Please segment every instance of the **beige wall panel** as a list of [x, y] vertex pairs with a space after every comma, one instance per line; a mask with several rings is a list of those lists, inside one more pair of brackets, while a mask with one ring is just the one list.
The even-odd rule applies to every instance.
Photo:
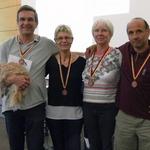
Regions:
[[9, 7], [16, 6], [17, 5], [21, 5], [21, 4], [20, 0], [0, 0], [0, 9], [4, 8], [2, 9]]
[[21, 0], [0, 0], [0, 43], [5, 40], [12, 36], [17, 34], [17, 28], [16, 19], [16, 15], [17, 11], [21, 4]]
[[16, 29], [16, 13], [18, 9], [18, 6], [14, 6], [16, 7], [12, 7], [4, 9], [0, 9], [0, 19], [1, 17], [0, 22], [0, 31], [2, 31]]
[[17, 35], [17, 31], [12, 31], [8, 32], [0, 32], [0, 43], [14, 35]]

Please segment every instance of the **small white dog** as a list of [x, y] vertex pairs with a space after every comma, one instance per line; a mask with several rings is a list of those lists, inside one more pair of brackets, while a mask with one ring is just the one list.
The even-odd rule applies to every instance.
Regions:
[[17, 85], [13, 84], [9, 86], [8, 87], [5, 83], [5, 79], [11, 74], [21, 75], [25, 75], [25, 76], [29, 77], [27, 70], [21, 65], [13, 62], [12, 62], [5, 64], [1, 64], [0, 67], [0, 92], [1, 90], [0, 95], [0, 97], [2, 97], [7, 94], [8, 95], [10, 100], [11, 100], [10, 102], [10, 106], [14, 106], [20, 104], [22, 101], [23, 96], [25, 96], [25, 90], [21, 90]]

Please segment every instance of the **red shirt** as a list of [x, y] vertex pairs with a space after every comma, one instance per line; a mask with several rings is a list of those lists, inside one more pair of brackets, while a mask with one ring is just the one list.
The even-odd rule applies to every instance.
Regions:
[[136, 74], [150, 52], [150, 49], [148, 49], [143, 53], [137, 56], [137, 55], [133, 48], [129, 42], [128, 42], [118, 48], [121, 50], [121, 51], [123, 59], [122, 61], [121, 72], [121, 77], [118, 90], [117, 101], [119, 108], [120, 109], [126, 113], [135, 117], [146, 119], [149, 119], [150, 121], [150, 57], [148, 60], [137, 79], [137, 87], [132, 87], [132, 81], [135, 79], [133, 79], [131, 63], [131, 55], [132, 53], [134, 62], [135, 70], [135, 74]]

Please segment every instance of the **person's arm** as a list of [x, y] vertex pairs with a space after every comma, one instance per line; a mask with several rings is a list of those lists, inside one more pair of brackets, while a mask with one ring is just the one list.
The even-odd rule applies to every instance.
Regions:
[[86, 47], [85, 55], [86, 60], [87, 59], [92, 56], [94, 49], [95, 51], [97, 47], [95, 43], [94, 45], [92, 45], [87, 48]]
[[26, 75], [22, 75], [10, 74], [12, 75], [7, 75], [5, 79], [4, 80], [5, 86], [9, 86], [13, 84], [17, 85], [21, 90], [23, 90], [27, 88], [30, 84], [30, 80], [29, 77], [25, 76]]
[[55, 55], [59, 52], [59, 48], [57, 47], [56, 43], [49, 39], [49, 45], [51, 53], [51, 55]]
[[0, 64], [4, 63], [8, 63], [7, 62], [8, 57], [7, 59], [8, 55], [7, 57], [8, 50], [8, 46], [7, 43], [3, 43], [1, 44], [0, 45]]

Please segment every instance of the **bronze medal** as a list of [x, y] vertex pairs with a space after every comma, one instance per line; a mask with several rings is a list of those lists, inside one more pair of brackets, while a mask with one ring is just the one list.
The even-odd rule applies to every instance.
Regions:
[[20, 58], [18, 62], [21, 66], [22, 65], [26, 64], [25, 60], [22, 58]]
[[61, 64], [61, 56], [59, 52], [59, 70], [62, 84], [63, 88], [62, 93], [62, 95], [66, 96], [68, 93], [67, 88], [66, 90], [67, 86], [70, 73], [72, 58], [71, 52], [70, 54], [68, 63], [68, 67], [67, 74], [65, 82], [64, 80], [61, 66], [62, 62]]
[[19, 50], [20, 58], [18, 62], [20, 65], [27, 65], [27, 64], [24, 59], [25, 59], [26, 56], [31, 52], [33, 48], [36, 44], [36, 42], [33, 43], [30, 47], [25, 50], [23, 50], [21, 49], [21, 45], [19, 41], [19, 36], [17, 36], [18, 43], [19, 47]]
[[149, 59], [150, 57], [150, 52], [144, 61], [143, 64], [142, 64], [137, 72], [137, 75], [135, 72], [135, 68], [134, 64], [133, 55], [131, 55], [131, 64], [132, 74], [133, 80], [131, 84], [132, 87], [135, 88], [139, 85], [138, 84], [137, 80], [141, 73], [144, 68], [144, 67]]
[[62, 91], [62, 95], [66, 96], [68, 93], [66, 89], [63, 89]]
[[108, 47], [107, 51], [106, 49], [104, 53], [97, 63], [95, 67], [96, 68], [93, 68], [93, 64], [95, 55], [95, 50], [93, 56], [91, 60], [91, 65], [90, 66], [92, 67], [89, 68], [90, 72], [90, 76], [88, 80], [88, 86], [91, 87], [93, 86], [95, 81], [94, 76], [96, 71], [103, 61], [104, 59], [107, 55], [111, 49], [111, 48]]
[[90, 86], [91, 88], [94, 84], [94, 79], [92, 78], [91, 77], [88, 81], [89, 88]]
[[132, 81], [131, 86], [134, 88], [138, 87], [136, 86], [138, 85], [136, 81], [134, 81], [136, 80]]

